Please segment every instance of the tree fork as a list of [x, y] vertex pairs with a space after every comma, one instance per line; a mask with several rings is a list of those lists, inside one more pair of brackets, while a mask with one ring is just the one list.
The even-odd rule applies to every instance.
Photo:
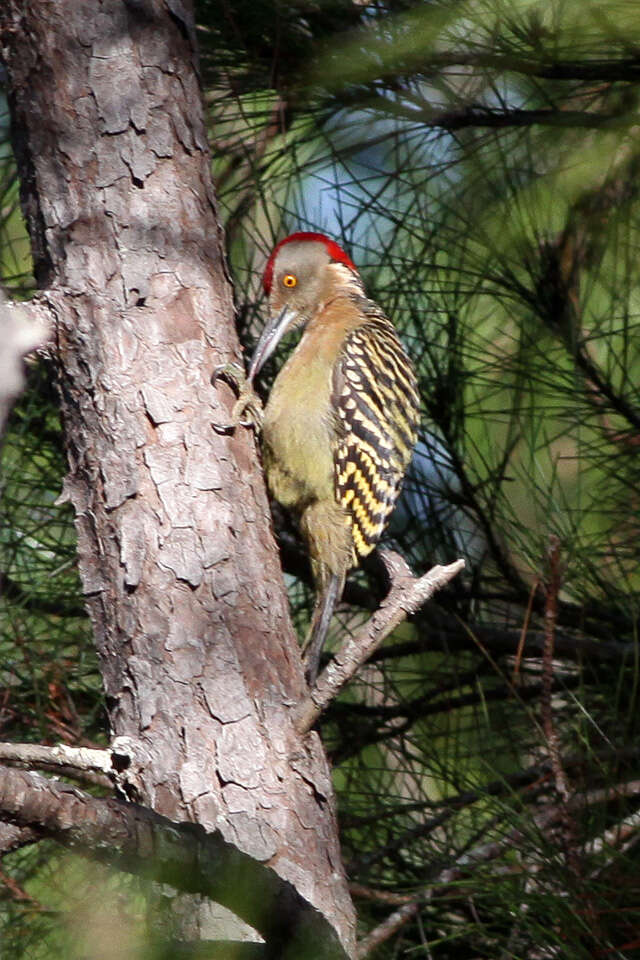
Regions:
[[190, 10], [156, 0], [139, 3], [105, 0], [98, 10], [77, 0], [4, 0], [0, 17], [24, 207], [40, 282], [56, 316], [55, 353], [70, 464], [64, 493], [75, 508], [80, 572], [100, 658], [112, 733], [139, 743], [145, 763], [132, 766], [127, 794], [170, 819], [195, 821], [274, 869], [330, 920], [349, 953], [353, 946], [354, 918], [341, 863], [329, 770], [317, 735], [298, 736], [291, 710], [304, 692], [301, 664], [269, 523], [268, 506], [251, 436], [244, 430], [231, 437], [213, 432], [210, 422], [228, 416], [208, 382], [214, 366], [239, 357], [231, 296], [211, 183]]

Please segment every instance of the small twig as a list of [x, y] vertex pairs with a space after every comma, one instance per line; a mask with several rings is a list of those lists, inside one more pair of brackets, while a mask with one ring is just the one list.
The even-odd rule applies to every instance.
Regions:
[[[600, 835], [592, 839], [584, 846], [583, 853], [587, 856], [594, 856], [601, 853], [607, 848], [624, 851], [630, 847], [629, 841], [631, 837], [636, 843], [640, 838], [640, 811], [637, 810], [605, 831]], [[610, 858], [590, 873], [591, 878], [598, 876], [611, 863]]]
[[465, 567], [465, 561], [460, 559], [447, 566], [435, 566], [426, 574], [418, 579], [413, 576], [406, 563], [397, 553], [385, 551], [383, 557], [391, 582], [391, 589], [379, 608], [360, 631], [353, 636], [347, 638], [325, 670], [321, 673], [309, 694], [297, 707], [295, 722], [297, 730], [301, 733], [307, 732], [326, 708], [361, 666], [393, 630], [457, 575]]
[[533, 581], [530, 592], [529, 598], [516, 653], [512, 677], [512, 681], [515, 685], [519, 678], [519, 672], [523, 654], [526, 637], [529, 627], [535, 594], [539, 585], [539, 581], [537, 577]]
[[28, 743], [12, 743], [0, 742], [0, 761], [8, 764], [57, 771], [80, 780], [109, 788], [113, 788], [113, 780], [108, 776], [115, 774], [112, 762], [112, 751], [61, 744], [50, 746]]
[[381, 944], [387, 940], [418, 913], [420, 906], [420, 902], [415, 900], [402, 906], [388, 917], [357, 944], [355, 954], [357, 960], [362, 960]]
[[415, 901], [415, 894], [402, 894], [391, 891], [372, 888], [355, 882], [349, 884], [349, 890], [352, 897], [392, 905], [404, 905]]
[[551, 537], [549, 553], [549, 578], [546, 589], [544, 620], [544, 631], [545, 639], [543, 653], [543, 695], [542, 699], [543, 717], [543, 727], [553, 771], [557, 791], [565, 803], [570, 799], [570, 792], [566, 776], [562, 764], [559, 742], [553, 719], [552, 698], [553, 676], [553, 661], [559, 592], [561, 584], [560, 547], [557, 537]]
[[30, 903], [39, 910], [43, 909], [40, 903], [23, 888], [17, 881], [4, 871], [0, 870], [0, 882], [11, 894], [14, 900], [21, 901], [26, 901]]

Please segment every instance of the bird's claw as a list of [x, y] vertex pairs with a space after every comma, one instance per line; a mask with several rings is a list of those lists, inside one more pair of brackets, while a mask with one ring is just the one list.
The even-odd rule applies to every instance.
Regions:
[[224, 379], [239, 390], [246, 384], [246, 375], [244, 369], [238, 364], [234, 362], [229, 362], [215, 367], [211, 378], [211, 382], [214, 387], [218, 379]]
[[262, 427], [263, 409], [262, 401], [256, 393], [251, 382], [247, 378], [243, 368], [235, 363], [231, 362], [217, 366], [214, 370], [211, 380], [212, 385], [215, 385], [218, 379], [223, 379], [238, 392], [238, 397], [232, 409], [230, 423], [225, 425], [221, 424], [214, 424], [214, 429], [224, 432], [232, 430], [239, 426], [252, 428], [258, 430]]

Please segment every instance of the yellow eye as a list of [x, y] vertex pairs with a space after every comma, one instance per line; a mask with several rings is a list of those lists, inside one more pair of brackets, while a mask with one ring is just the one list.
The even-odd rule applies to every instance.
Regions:
[[282, 282], [285, 287], [292, 288], [296, 286], [298, 282], [297, 277], [292, 274], [287, 274], [283, 276]]

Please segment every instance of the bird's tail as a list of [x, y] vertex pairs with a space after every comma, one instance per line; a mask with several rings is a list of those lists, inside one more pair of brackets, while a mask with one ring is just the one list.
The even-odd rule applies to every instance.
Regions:
[[331, 573], [325, 586], [317, 598], [308, 636], [303, 647], [303, 656], [305, 667], [305, 675], [309, 686], [313, 685], [317, 676], [320, 658], [336, 604], [340, 598], [344, 582], [344, 577]]

